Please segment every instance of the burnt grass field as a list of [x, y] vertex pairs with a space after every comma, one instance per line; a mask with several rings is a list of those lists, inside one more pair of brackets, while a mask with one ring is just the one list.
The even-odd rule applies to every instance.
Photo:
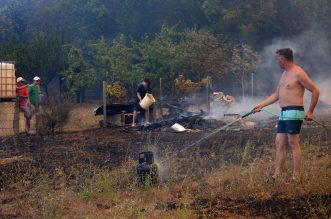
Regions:
[[[300, 182], [292, 182], [290, 178], [292, 168], [291, 153], [288, 153], [284, 176], [275, 182], [270, 177], [273, 173], [275, 150], [274, 146], [275, 128], [275, 121], [265, 121], [260, 123], [253, 129], [241, 129], [238, 125], [220, 133], [196, 146], [189, 149], [182, 153], [178, 153], [179, 150], [196, 141], [211, 131], [211, 128], [189, 133], [174, 133], [164, 130], [157, 130], [142, 132], [133, 129], [117, 127], [60, 133], [50, 136], [20, 135], [16, 137], [0, 138], [0, 218], [220, 218], [225, 217], [236, 218], [240, 217], [273, 218], [331, 218], [331, 133], [313, 123], [305, 123], [302, 131], [301, 140], [303, 153], [302, 176]], [[135, 171], [138, 153], [144, 150], [152, 150], [155, 154], [161, 176], [161, 183], [156, 186], [138, 186]], [[317, 118], [330, 127], [331, 120], [326, 116]]]

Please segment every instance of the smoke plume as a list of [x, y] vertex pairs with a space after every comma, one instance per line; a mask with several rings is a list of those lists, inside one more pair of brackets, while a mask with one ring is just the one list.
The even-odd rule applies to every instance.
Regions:
[[[296, 36], [289, 39], [276, 38], [269, 45], [265, 46], [261, 53], [262, 59], [256, 74], [254, 86], [256, 98], [249, 97], [241, 98], [235, 103], [228, 107], [217, 104], [211, 107], [211, 112], [209, 117], [218, 119], [222, 119], [224, 114], [229, 113], [235, 113], [242, 114], [249, 111], [255, 105], [273, 92], [277, 87], [277, 85], [283, 71], [278, 65], [276, 61], [276, 50], [283, 48], [291, 48], [294, 52], [294, 61], [303, 68], [320, 89], [321, 92], [320, 99], [317, 109], [322, 108], [331, 108], [331, 96], [329, 95], [331, 92], [331, 60], [330, 62], [331, 53], [330, 44], [326, 36], [321, 28], [316, 26]], [[264, 113], [254, 114], [252, 118], [257, 119], [264, 119], [271, 116]], [[276, 103], [268, 107], [269, 110], [275, 113], [279, 112], [279, 105]], [[310, 92], [306, 90], [305, 101], [306, 110], [310, 102]]]

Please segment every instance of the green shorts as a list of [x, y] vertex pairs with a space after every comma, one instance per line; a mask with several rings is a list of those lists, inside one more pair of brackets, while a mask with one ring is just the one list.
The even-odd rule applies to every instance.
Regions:
[[301, 129], [302, 124], [305, 116], [304, 107], [302, 106], [289, 106], [282, 108], [282, 109], [280, 113], [277, 129], [277, 133], [297, 134], [299, 134]]

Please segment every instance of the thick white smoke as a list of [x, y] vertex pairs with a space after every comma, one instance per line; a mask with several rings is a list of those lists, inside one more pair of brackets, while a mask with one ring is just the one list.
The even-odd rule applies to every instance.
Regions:
[[[331, 100], [328, 94], [331, 92], [331, 63], [330, 59], [331, 55], [330, 44], [323, 31], [317, 27], [313, 27], [313, 28], [297, 36], [290, 39], [276, 39], [269, 45], [264, 48], [262, 52], [262, 61], [258, 70], [258, 76], [256, 82], [256, 87], [258, 96], [266, 96], [265, 91], [270, 90], [270, 88], [276, 88], [277, 84], [282, 72], [276, 62], [276, 57], [275, 53], [278, 49], [287, 47], [293, 49], [295, 62], [302, 67], [315, 82], [321, 91], [321, 101], [331, 106]], [[309, 92], [306, 92], [307, 95], [305, 99], [306, 104], [309, 104], [310, 99]], [[320, 104], [320, 106], [324, 105], [325, 104]]]
[[[249, 111], [256, 104], [272, 93], [276, 88], [279, 80], [283, 71], [278, 65], [276, 61], [276, 50], [283, 48], [291, 48], [294, 52], [294, 56], [295, 62], [303, 68], [314, 81], [320, 89], [321, 91], [320, 101], [317, 108], [323, 108], [331, 106], [331, 60], [330, 62], [331, 53], [330, 44], [323, 31], [317, 27], [313, 27], [313, 28], [289, 39], [276, 38], [261, 51], [262, 59], [257, 72], [254, 85], [256, 97], [254, 98], [245, 97], [229, 107], [217, 105], [212, 106], [211, 110], [210, 117], [218, 119], [222, 119], [225, 113], [238, 113], [242, 114]], [[268, 107], [269, 110], [275, 113], [279, 112], [279, 105], [276, 103]], [[305, 98], [305, 106], [307, 110], [310, 101], [310, 92], [307, 90]], [[254, 114], [254, 119], [265, 118], [269, 116], [264, 113]]]

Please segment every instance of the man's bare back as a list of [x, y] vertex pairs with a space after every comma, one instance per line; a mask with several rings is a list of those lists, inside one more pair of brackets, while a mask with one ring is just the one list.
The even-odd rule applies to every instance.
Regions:
[[306, 74], [303, 69], [298, 66], [294, 66], [291, 70], [287, 71], [284, 71], [284, 72], [279, 82], [278, 89], [279, 103], [280, 107], [293, 106], [303, 106], [303, 103], [305, 88], [301, 83], [299, 79], [302, 74], [306, 75]]

